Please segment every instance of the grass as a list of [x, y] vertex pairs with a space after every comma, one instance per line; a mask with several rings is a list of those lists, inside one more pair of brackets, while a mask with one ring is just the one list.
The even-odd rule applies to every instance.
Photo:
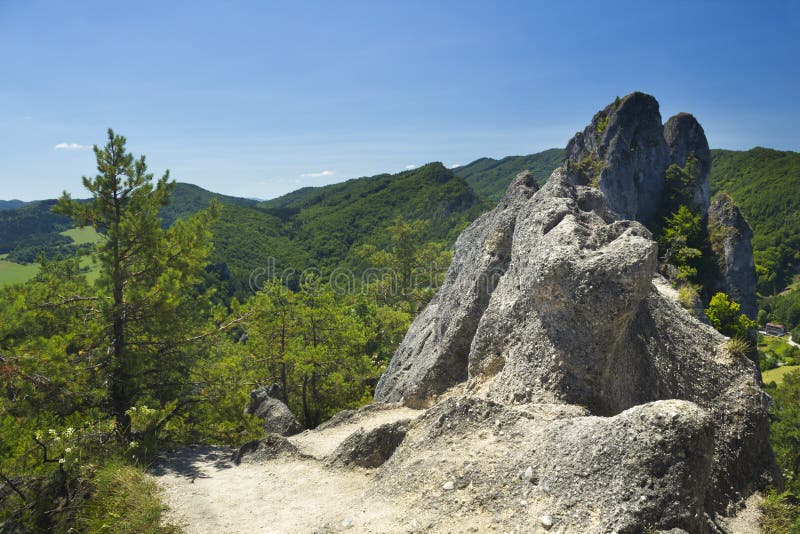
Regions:
[[36, 275], [39, 269], [38, 265], [34, 264], [25, 265], [19, 264], [5, 260], [6, 254], [0, 255], [0, 286], [18, 283], [22, 283], [28, 281]]
[[178, 527], [165, 523], [163, 516], [166, 509], [155, 481], [140, 469], [123, 463], [112, 462], [100, 468], [90, 479], [94, 490], [86, 507], [77, 519], [81, 532], [103, 532], [125, 534], [144, 533], [163, 534], [181, 532]]
[[[20, 264], [5, 260], [7, 253], [0, 256], [0, 287], [7, 285], [18, 283], [23, 283], [35, 277], [39, 270], [38, 264]], [[91, 227], [74, 228], [60, 233], [71, 238], [76, 245], [91, 244], [98, 242], [102, 237]], [[80, 261], [81, 267], [89, 270], [86, 272], [88, 282], [93, 284], [99, 275], [99, 268], [92, 260], [90, 256], [83, 256]]]
[[785, 375], [793, 371], [800, 370], [800, 365], [787, 365], [762, 372], [762, 379], [765, 385], [774, 381], [779, 387], [782, 383]]
[[760, 335], [758, 337], [758, 349], [759, 351], [772, 354], [781, 360], [791, 359], [793, 357], [792, 353], [796, 351], [787, 341], [782, 338], [771, 336]]
[[75, 245], [89, 244], [93, 244], [99, 241], [101, 237], [91, 226], [86, 226], [79, 228], [74, 228], [61, 232], [62, 235], [70, 237]]
[[761, 505], [763, 516], [761, 521], [762, 531], [766, 534], [791, 534], [800, 531], [800, 510], [791, 494], [787, 493], [778, 493], [773, 490], [766, 497], [764, 501]]

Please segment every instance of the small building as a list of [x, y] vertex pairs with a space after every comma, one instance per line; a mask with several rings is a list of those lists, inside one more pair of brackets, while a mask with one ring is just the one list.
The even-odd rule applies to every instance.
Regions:
[[784, 325], [775, 323], [767, 323], [765, 327], [765, 333], [772, 336], [782, 336], [786, 334], [786, 329]]

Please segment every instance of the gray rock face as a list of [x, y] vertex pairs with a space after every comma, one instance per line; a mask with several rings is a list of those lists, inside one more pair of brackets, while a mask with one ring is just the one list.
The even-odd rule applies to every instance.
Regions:
[[286, 405], [280, 399], [280, 388], [276, 383], [269, 386], [263, 386], [250, 392], [251, 401], [243, 413], [254, 415], [264, 420], [263, 428], [266, 432], [283, 436], [290, 436], [301, 432], [303, 428]]
[[703, 214], [707, 213], [710, 192], [709, 173], [711, 165], [710, 152], [703, 129], [691, 114], [681, 113], [671, 118], [662, 126], [658, 102], [652, 96], [635, 92], [611, 104], [596, 114], [589, 125], [570, 140], [566, 149], [567, 170], [574, 182], [583, 185], [596, 185], [605, 195], [609, 208], [623, 219], [636, 220], [650, 226], [661, 207], [665, 170], [673, 163], [684, 167], [689, 154], [694, 153], [699, 163], [700, 173], [694, 194], [694, 207]]
[[388, 423], [367, 431], [359, 430], [347, 437], [326, 460], [327, 465], [347, 466], [352, 465], [367, 468], [377, 468], [389, 459], [403, 440], [407, 432], [409, 421], [398, 421], [393, 423]]
[[496, 284], [505, 271], [510, 260], [511, 240], [518, 210], [538, 190], [531, 172], [522, 172], [511, 184], [505, 197], [494, 210], [483, 215], [461, 234], [456, 243], [453, 261], [441, 289], [413, 324], [376, 388], [375, 399], [382, 402], [395, 402], [403, 399], [411, 406], [441, 392], [467, 378], [467, 363], [471, 340]]
[[716, 289], [724, 292], [741, 305], [742, 310], [750, 319], [755, 319], [757, 314], [756, 289], [756, 276], [751, 241], [754, 234], [736, 206], [727, 195], [721, 194], [714, 199], [709, 210], [709, 231], [719, 270]]
[[[555, 495], [552, 508], [536, 512], [553, 516], [583, 507], [611, 520], [608, 530], [634, 532], [650, 525], [704, 532], [704, 513], [714, 514], [775, 475], [768, 439], [768, 397], [760, 390], [757, 369], [751, 361], [728, 352], [725, 338], [655, 289], [656, 247], [647, 229], [636, 221], [617, 219], [598, 189], [574, 184], [574, 177], [562, 167], [534, 194], [517, 194], [513, 185], [505, 202], [467, 229], [457, 243], [454, 261], [443, 286], [427, 310], [415, 321], [380, 383], [375, 398], [423, 405], [460, 380], [469, 392], [480, 392], [486, 403], [458, 420], [450, 412], [437, 415], [439, 424], [412, 429], [396, 453], [381, 469], [390, 479], [396, 462], [410, 461], [414, 446], [427, 452], [439, 435], [448, 443], [459, 443], [458, 435], [474, 416], [482, 421], [474, 430], [486, 430], [494, 419], [502, 429], [508, 417], [519, 417], [518, 406], [539, 403], [554, 404], [558, 424], [528, 422], [530, 429], [514, 428], [524, 438], [514, 442], [521, 450], [507, 458], [479, 458], [480, 468], [509, 463], [524, 473], [530, 465]], [[490, 265], [503, 265], [488, 291], [476, 291], [474, 285]], [[459, 398], [445, 400], [430, 410], [459, 410], [467, 400]], [[449, 479], [431, 482], [435, 488], [452, 479], [456, 488], [472, 475], [448, 474]], [[489, 246], [495, 235], [502, 236], [503, 247]], [[502, 251], [502, 263], [484, 251]], [[485, 475], [487, 486], [500, 471]], [[467, 323], [469, 328], [450, 329]]]

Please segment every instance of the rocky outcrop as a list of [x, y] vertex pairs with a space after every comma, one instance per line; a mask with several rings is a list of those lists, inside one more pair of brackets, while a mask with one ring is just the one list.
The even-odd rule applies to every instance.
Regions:
[[686, 166], [689, 156], [694, 155], [697, 161], [698, 169], [698, 176], [691, 206], [705, 216], [710, 203], [710, 186], [711, 154], [703, 128], [691, 114], [681, 112], [671, 118], [664, 124], [664, 137], [668, 147], [669, 157], [671, 164], [675, 164], [682, 168]]
[[[574, 510], [595, 510], [599, 517], [612, 518], [609, 529], [634, 532], [650, 524], [702, 532], [706, 521], [700, 510], [713, 515], [775, 474], [768, 439], [768, 397], [760, 390], [757, 370], [752, 362], [728, 351], [726, 339], [653, 287], [658, 249], [647, 228], [635, 221], [618, 219], [600, 190], [577, 183], [574, 174], [562, 168], [556, 170], [540, 191], [520, 195], [513, 184], [504, 203], [469, 227], [456, 244], [455, 259], [439, 294], [411, 328], [377, 387], [376, 400], [405, 400], [414, 406], [436, 403], [436, 395], [460, 381], [469, 393], [480, 395], [490, 408], [480, 408], [483, 431], [496, 419], [503, 428], [505, 416], [527, 418], [528, 430], [515, 426], [512, 431], [524, 435], [512, 459], [478, 459], [480, 466], [507, 464], [517, 470], [552, 457], [539, 479], [550, 477], [553, 494], [552, 508], [564, 517]], [[443, 414], [437, 424], [412, 431], [381, 472], [390, 480], [392, 467], [439, 434], [449, 443], [459, 443], [460, 423]], [[488, 291], [472, 290], [489, 265], [502, 265]], [[521, 406], [550, 404], [542, 421], [518, 413]], [[432, 408], [429, 413], [468, 401], [454, 389], [451, 398]], [[601, 507], [599, 494], [610, 488], [619, 490]], [[502, 251], [503, 262], [491, 263], [495, 256], [485, 251]], [[641, 489], [658, 481], [665, 484], [649, 493]], [[456, 476], [447, 487], [457, 488], [465, 482]], [[573, 449], [580, 462], [560, 452]], [[492, 236], [502, 236], [503, 247], [497, 247]], [[465, 322], [469, 317], [469, 328], [450, 329]], [[632, 497], [642, 502], [618, 505]]]
[[385, 424], [370, 430], [360, 429], [346, 438], [326, 460], [327, 465], [346, 466], [354, 465], [365, 468], [374, 468], [378, 467], [388, 460], [403, 440], [406, 434], [410, 420], [403, 420]]
[[523, 171], [511, 184], [506, 195], [494, 210], [482, 216], [460, 235], [456, 243], [453, 261], [441, 289], [415, 321], [376, 387], [375, 399], [384, 402], [395, 402], [403, 399], [411, 406], [416, 401], [423, 402], [432, 395], [438, 394], [467, 378], [467, 360], [470, 350], [470, 342], [497, 283], [506, 270], [510, 260], [511, 240], [518, 211], [538, 189], [532, 173]]
[[623, 219], [636, 220], [647, 225], [654, 223], [662, 204], [665, 171], [672, 163], [684, 168], [690, 153], [697, 158], [699, 172], [692, 197], [695, 208], [705, 215], [709, 202], [709, 173], [711, 165], [710, 152], [703, 129], [691, 114], [681, 113], [669, 119], [663, 126], [658, 103], [653, 96], [635, 92], [609, 105], [594, 116], [590, 124], [569, 141], [565, 155], [568, 173], [577, 184], [595, 186], [605, 193], [608, 207]]
[[742, 312], [755, 321], [758, 309], [756, 299], [756, 275], [751, 242], [753, 235], [752, 231], [737, 207], [727, 195], [721, 194], [716, 196], [710, 207], [708, 218], [709, 235], [719, 271], [715, 283], [715, 289], [726, 293], [735, 301], [741, 305]]
[[262, 386], [250, 392], [251, 401], [244, 410], [244, 414], [252, 414], [264, 420], [263, 427], [267, 433], [283, 436], [290, 436], [301, 432], [303, 428], [286, 405], [280, 400], [281, 394], [280, 388], [276, 383], [269, 386]]

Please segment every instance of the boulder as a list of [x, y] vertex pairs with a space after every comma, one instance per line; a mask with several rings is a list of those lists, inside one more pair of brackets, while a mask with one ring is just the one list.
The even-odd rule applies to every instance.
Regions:
[[301, 432], [303, 428], [286, 405], [280, 399], [282, 393], [277, 383], [269, 386], [263, 386], [253, 390], [250, 394], [251, 399], [244, 411], [245, 414], [252, 414], [264, 420], [263, 427], [266, 432], [283, 436], [290, 436]]
[[384, 424], [370, 430], [361, 429], [348, 436], [326, 459], [327, 465], [347, 466], [354, 465], [366, 468], [374, 468], [378, 467], [388, 460], [403, 440], [406, 434], [410, 420], [403, 420]]

